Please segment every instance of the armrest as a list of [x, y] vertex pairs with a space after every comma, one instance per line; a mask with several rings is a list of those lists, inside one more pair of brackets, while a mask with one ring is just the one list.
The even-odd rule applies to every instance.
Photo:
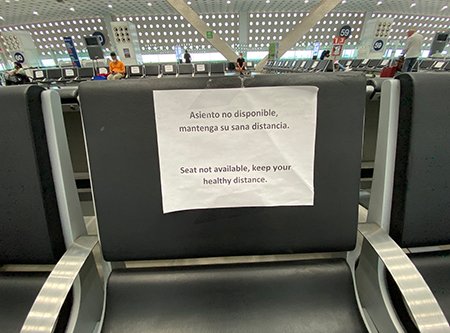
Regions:
[[420, 332], [450, 332], [450, 327], [442, 311], [433, 294], [418, 270], [403, 251], [378, 224], [372, 223], [363, 223], [359, 225], [358, 229], [374, 250], [392, 276], [405, 300], [412, 316]]
[[73, 244], [66, 252], [56, 265], [50, 274], [39, 293], [25, 321], [21, 333], [30, 332], [52, 333], [55, 327], [62, 306], [76, 278], [98, 241], [97, 236], [83, 236], [75, 240]]

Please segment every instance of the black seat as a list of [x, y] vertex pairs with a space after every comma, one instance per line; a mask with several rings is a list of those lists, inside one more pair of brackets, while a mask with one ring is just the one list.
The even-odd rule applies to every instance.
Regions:
[[47, 78], [47, 70], [43, 69], [37, 69], [33, 70], [33, 82], [42, 82], [46, 80]]
[[[344, 259], [335, 259], [323, 264], [318, 261], [291, 261], [281, 262], [150, 269], [131, 270], [116, 270], [110, 277], [108, 285], [108, 299], [105, 322], [102, 332], [139, 332], [149, 330], [153, 332], [252, 332], [256, 333], [291, 332], [365, 332], [356, 304], [351, 277]], [[139, 325], [135, 325], [138, 317]]]
[[210, 66], [210, 75], [213, 76], [220, 76], [225, 74], [225, 63], [221, 62], [222, 63], [211, 63]]
[[[415, 73], [398, 75], [397, 79], [384, 81], [381, 91], [381, 104], [374, 175], [368, 214], [368, 221], [376, 223], [387, 232], [401, 248], [406, 249], [409, 258], [429, 286], [417, 286], [408, 273], [408, 282], [415, 294], [422, 293], [419, 301], [427, 305], [423, 312], [413, 311], [403, 301], [405, 295], [394, 281], [389, 273], [387, 283], [391, 301], [402, 324], [407, 332], [416, 332], [433, 327], [444, 332], [450, 329], [448, 323], [450, 316], [450, 252], [438, 246], [450, 244], [450, 198], [449, 194], [450, 174], [450, 157], [448, 150], [450, 139], [450, 115], [447, 111], [450, 100], [450, 75], [443, 73]], [[437, 321], [433, 324], [426, 321], [432, 319]], [[381, 284], [386, 285], [386, 281], [381, 278]], [[420, 327], [416, 319], [421, 320]], [[399, 268], [405, 266], [397, 263]], [[382, 271], [382, 265], [377, 269]]]
[[126, 66], [126, 77], [129, 78], [142, 78], [144, 75], [144, 67], [141, 65], [133, 65], [129, 66]]
[[178, 65], [176, 64], [161, 64], [161, 68], [160, 71], [163, 76], [177, 76], [178, 72]]
[[[128, 261], [171, 258], [202, 258], [207, 257], [320, 252], [344, 252], [354, 248], [356, 237], [361, 142], [366, 79], [361, 75], [302, 74], [286, 76], [261, 75], [244, 80], [244, 87], [259, 87], [313, 85], [319, 87], [315, 171], [315, 202], [312, 206], [200, 209], [163, 214], [153, 96], [153, 90], [224, 88], [241, 88], [242, 81], [238, 77], [210, 78], [180, 78], [173, 80], [83, 83], [79, 90], [99, 230], [104, 258], [108, 261]], [[163, 268], [141, 268], [113, 269], [108, 282], [103, 332], [286, 332], [367, 332], [357, 305], [350, 269], [343, 256], [335, 255], [320, 259], [296, 261], [289, 257], [282, 262], [222, 264]], [[335, 96], [346, 100], [347, 104], [335, 103]], [[110, 97], [120, 93], [123, 98], [115, 101]], [[119, 193], [110, 192], [112, 188], [120, 189]]]
[[146, 77], [158, 77], [160, 74], [160, 66], [157, 64], [145, 64], [145, 73]]
[[[390, 227], [390, 236], [403, 248], [431, 247], [450, 244], [450, 189], [450, 156], [448, 152], [450, 140], [450, 115], [447, 110], [450, 103], [450, 74], [417, 73], [410, 75], [404, 74], [399, 76], [401, 87], [397, 147]], [[432, 252], [423, 252], [418, 249], [409, 255], [429, 285], [448, 320], [450, 320], [450, 258], [449, 251], [440, 251], [437, 247]], [[405, 321], [409, 332], [418, 331], [410, 319]], [[404, 308], [399, 307], [401, 318], [409, 318]], [[391, 290], [396, 290], [393, 285]]]
[[76, 79], [74, 81], [80, 82], [85, 81], [91, 80], [93, 78], [94, 74], [94, 68], [90, 67], [80, 67], [82, 68], [78, 68], [78, 75]]
[[194, 65], [194, 75], [197, 76], [209, 76], [210, 69], [209, 68], [209, 64], [203, 63], [197, 63], [195, 64]]
[[[75, 238], [86, 232], [76, 191], [70, 163], [61, 110], [52, 107], [54, 102], [57, 108], [59, 101], [58, 93], [35, 86], [5, 88], [0, 90], [0, 102], [4, 107], [0, 111], [0, 150], [2, 154], [2, 163], [0, 163], [0, 266], [4, 265], [0, 270], [0, 324], [2, 332], [19, 332], [34, 302], [50, 273], [49, 266], [57, 263]], [[64, 332], [72, 310], [77, 313], [83, 314], [79, 301], [83, 299], [80, 287], [76, 286], [73, 290], [72, 295], [76, 302], [69, 296], [62, 306], [55, 332]], [[81, 325], [76, 319], [73, 324], [80, 329], [93, 329], [96, 322], [91, 320], [93, 316], [99, 315], [100, 311], [96, 309], [90, 309], [89, 320], [84, 314]]]
[[[12, 264], [16, 265], [25, 264], [39, 265], [44, 264], [55, 264], [66, 250], [58, 208], [55, 187], [51, 172], [51, 165], [48, 151], [40, 99], [43, 88], [35, 86], [5, 88], [0, 90], [0, 101], [3, 106], [0, 112], [0, 146], [2, 154], [2, 162], [0, 166], [1, 187], [0, 192], [0, 265]], [[49, 272], [36, 272], [0, 271], [0, 322], [2, 332], [19, 332], [32, 305]], [[70, 300], [66, 303], [57, 332], [64, 331], [71, 305]]]
[[190, 64], [179, 64], [178, 67], [178, 75], [188, 75], [192, 76], [192, 75], [194, 72], [194, 68], [193, 64], [189, 63]]

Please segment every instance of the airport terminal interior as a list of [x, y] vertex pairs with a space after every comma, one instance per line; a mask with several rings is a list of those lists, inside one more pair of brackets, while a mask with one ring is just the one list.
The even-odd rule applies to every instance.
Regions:
[[450, 331], [450, 1], [443, 0], [0, 0], [0, 333], [144, 333], [261, 333], [288, 332], [311, 333], [442, 333]]

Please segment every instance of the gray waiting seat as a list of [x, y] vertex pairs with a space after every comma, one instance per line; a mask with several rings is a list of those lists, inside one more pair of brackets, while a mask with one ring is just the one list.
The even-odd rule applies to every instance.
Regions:
[[[390, 254], [391, 260], [397, 267], [397, 272], [387, 274], [386, 281], [383, 266], [379, 264], [376, 271], [365, 268], [372, 251], [366, 243], [363, 247], [362, 255], [356, 274], [364, 280], [364, 275], [378, 276], [378, 284], [382, 286], [385, 294], [390, 294], [389, 306], [396, 310], [391, 315], [397, 318], [395, 326], [387, 327], [384, 320], [377, 316], [372, 318], [376, 326], [385, 330], [413, 332], [449, 332], [450, 308], [450, 252], [448, 248], [450, 241], [450, 155], [448, 154], [450, 142], [450, 115], [448, 108], [450, 101], [450, 75], [442, 73], [415, 73], [399, 75], [396, 80], [390, 79], [383, 82], [381, 93], [381, 104], [373, 182], [368, 213], [368, 224], [363, 227], [364, 233], [379, 239], [375, 242], [383, 242], [384, 251]], [[362, 300], [362, 304], [369, 304], [368, 308], [373, 308], [377, 298], [381, 299], [384, 296], [372, 294], [369, 300]], [[402, 287], [392, 281], [400, 276], [406, 283]], [[400, 252], [387, 240], [387, 232], [395, 242]], [[404, 299], [416, 305], [412, 308], [406, 305]], [[402, 262], [405, 258], [410, 260], [415, 266], [407, 262]], [[447, 250], [438, 246], [447, 245]], [[406, 250], [407, 258], [402, 249]]]
[[37, 69], [33, 70], [33, 82], [42, 82], [46, 81], [47, 77], [47, 70], [43, 69]]
[[[4, 106], [0, 112], [0, 148], [2, 159], [0, 168], [0, 330], [7, 333], [20, 331], [41, 289], [51, 274], [51, 266], [57, 263], [78, 237], [86, 234], [71, 167], [58, 93], [36, 86], [4, 88], [0, 90], [0, 104]], [[86, 280], [82, 279], [75, 284], [68, 298], [62, 297], [56, 312], [60, 317], [54, 328], [54, 332], [64, 332], [72, 313], [82, 314], [72, 322], [74, 328], [84, 331], [92, 330], [100, 317], [100, 310], [93, 308], [87, 315], [83, 306], [90, 297], [83, 294], [81, 286]], [[53, 293], [45, 295], [45, 302], [40, 304], [33, 313], [34, 318], [49, 314], [46, 310], [53, 310], [48, 305], [58, 299], [59, 293], [55, 292], [61, 286], [62, 280], [51, 288]], [[95, 267], [93, 257], [85, 258], [88, 262], [84, 274], [89, 275]], [[98, 302], [89, 303], [98, 308], [101, 304], [102, 294], [101, 283], [97, 279]], [[89, 279], [90, 291], [95, 295], [95, 279]], [[36, 332], [34, 325], [24, 327], [25, 332]], [[75, 261], [65, 260], [65, 265]], [[97, 240], [89, 239], [93, 245]]]
[[82, 68], [78, 68], [78, 74], [77, 78], [74, 81], [78, 82], [87, 81], [92, 79], [94, 75], [94, 68], [90, 67], [80, 67]]
[[145, 76], [148, 77], [157, 77], [161, 74], [160, 71], [160, 66], [157, 64], [145, 64]]
[[[314, 85], [319, 87], [318, 118], [315, 177], [316, 199], [313, 207], [231, 208], [183, 211], [172, 214], [162, 214], [158, 154], [153, 103], [153, 90], [240, 87], [242, 83], [239, 78], [180, 78], [176, 80], [82, 84], [79, 93], [86, 137], [99, 231], [104, 258], [111, 262], [172, 258], [187, 258], [319, 252], [345, 252], [354, 248], [356, 236], [361, 142], [365, 93], [365, 80], [361, 75], [335, 76], [305, 74], [286, 77], [260, 76], [243, 81], [246, 87]], [[230, 264], [160, 268], [114, 268], [108, 280], [103, 332], [219, 332], [367, 332], [357, 305], [350, 269], [343, 256], [335, 255], [322, 259]], [[345, 99], [348, 103], [335, 103], [335, 95]], [[114, 101], [110, 98], [120, 92], [123, 98]], [[111, 188], [120, 189], [120, 193], [112, 193]], [[108, 130], [99, 133], [100, 125]], [[328, 171], [333, 164], [333, 172]]]
[[144, 67], [141, 65], [129, 65], [131, 66], [126, 66], [126, 78], [140, 78], [144, 77]]
[[177, 76], [178, 74], [178, 65], [176, 64], [161, 64], [161, 68], [160, 73], [161, 71], [162, 76]]
[[192, 63], [188, 63], [190, 64], [179, 64], [178, 67], [178, 76], [184, 76], [188, 75], [193, 76], [194, 71], [194, 67]]
[[[330, 74], [316, 73], [284, 76], [262, 75], [251, 78], [180, 78], [176, 80], [157, 80], [87, 83], [81, 84], [79, 93], [95, 201], [98, 227], [104, 259], [114, 264], [106, 286], [105, 314], [102, 323], [103, 332], [286, 332], [367, 332], [359, 307], [348, 260], [356, 243], [363, 115], [366, 91], [364, 75], [356, 73]], [[153, 91], [160, 90], [231, 88], [238, 89], [242, 84], [246, 88], [285, 86], [315, 86], [319, 88], [314, 170], [315, 199], [313, 206], [298, 206], [197, 209], [163, 214]], [[178, 259], [168, 267], [158, 262], [139, 262], [154, 259]], [[219, 262], [203, 260], [209, 257], [229, 257]], [[200, 258], [201, 266], [183, 258]], [[124, 97], [116, 101], [110, 97], [120, 93]], [[273, 254], [286, 255], [281, 258], [260, 256]], [[389, 255], [378, 249], [382, 259]], [[335, 103], [337, 96], [347, 103]], [[120, 189], [119, 193], [110, 192], [112, 187]]]
[[194, 66], [194, 76], [209, 76], [209, 70], [210, 72], [209, 65], [210, 64], [203, 63], [195, 63]]
[[211, 63], [210, 66], [210, 75], [213, 76], [218, 76], [225, 75], [225, 63], [221, 62], [222, 63]]

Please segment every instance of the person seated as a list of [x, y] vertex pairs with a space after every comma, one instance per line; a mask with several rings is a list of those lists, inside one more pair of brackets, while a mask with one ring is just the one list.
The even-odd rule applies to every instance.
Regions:
[[111, 56], [112, 60], [109, 64], [109, 70], [110, 74], [107, 77], [108, 80], [118, 80], [124, 77], [125, 77], [125, 67], [124, 63], [119, 60], [118, 60], [117, 56], [115, 52], [111, 52], [110, 56]]
[[324, 60], [329, 58], [330, 56], [330, 50], [325, 50], [321, 53], [320, 60]]
[[20, 62], [14, 62], [14, 69], [5, 73], [5, 77], [6, 85], [17, 85], [27, 83], [31, 82], [30, 81], [25, 72]]
[[340, 63], [338, 62], [340, 61], [335, 61], [333, 65], [335, 73], [336, 72], [341, 71], [345, 71], [348, 69]]
[[246, 68], [246, 62], [243, 56], [243, 53], [239, 53], [239, 58], [237, 60], [236, 65], [236, 69], [240, 74], [241, 75], [245, 74]]

